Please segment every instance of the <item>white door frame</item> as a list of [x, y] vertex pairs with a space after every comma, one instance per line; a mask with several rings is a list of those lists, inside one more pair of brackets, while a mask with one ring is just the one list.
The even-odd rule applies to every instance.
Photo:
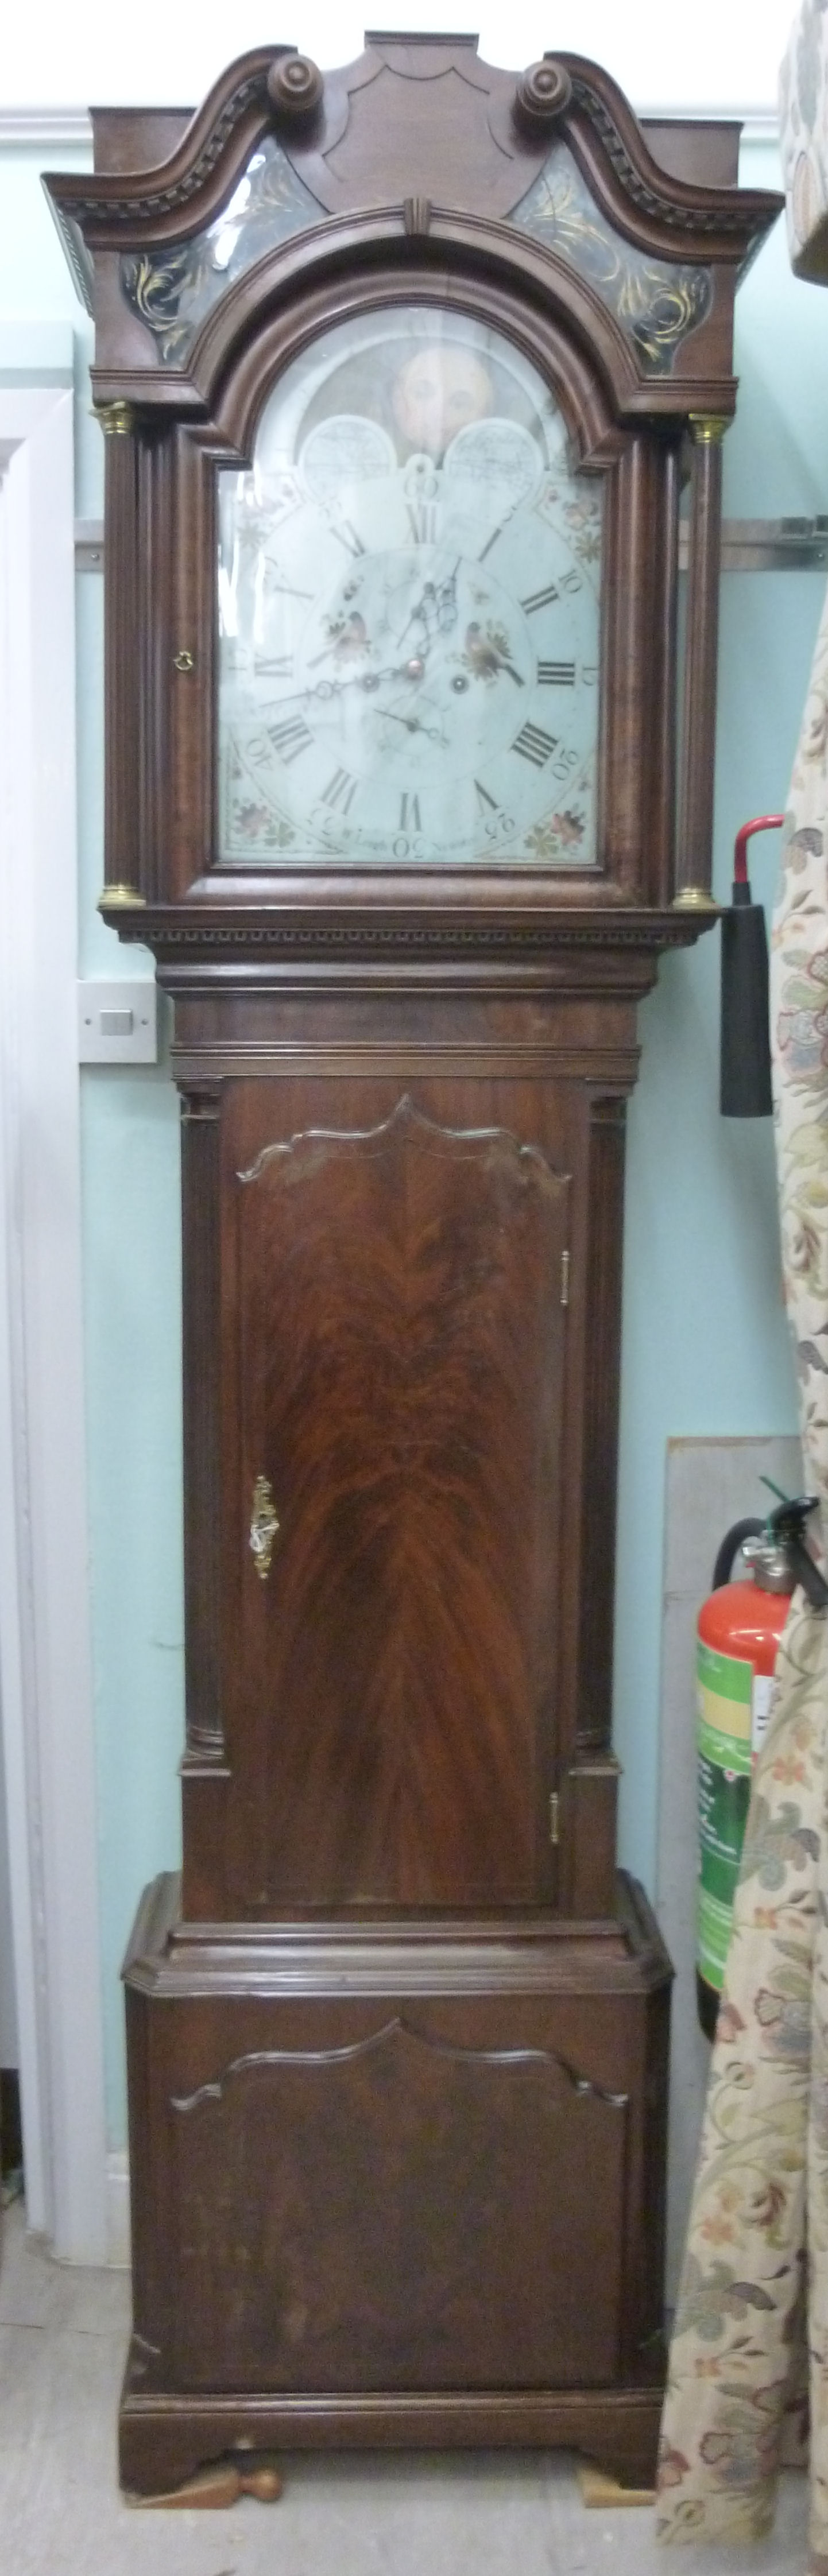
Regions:
[[102, 2262], [106, 2253], [106, 2159], [84, 1407], [79, 1090], [76, 1026], [77, 931], [73, 392], [40, 378], [33, 384], [0, 384], [0, 1322], [0, 1686], [28, 2224], [66, 2261]]

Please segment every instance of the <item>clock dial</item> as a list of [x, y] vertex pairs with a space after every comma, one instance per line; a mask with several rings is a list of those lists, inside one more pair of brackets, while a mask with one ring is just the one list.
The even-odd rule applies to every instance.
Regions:
[[319, 860], [350, 865], [594, 866], [601, 538], [600, 500], [596, 485], [574, 471], [562, 414], [536, 369], [502, 335], [459, 315], [440, 315], [418, 306], [341, 324], [315, 342], [279, 381], [262, 415], [251, 470], [220, 473], [219, 593], [219, 862], [263, 866]]

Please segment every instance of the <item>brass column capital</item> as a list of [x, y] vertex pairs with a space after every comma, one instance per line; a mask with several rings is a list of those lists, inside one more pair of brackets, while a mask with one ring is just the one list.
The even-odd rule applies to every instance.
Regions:
[[721, 908], [708, 889], [689, 884], [681, 887], [673, 898], [672, 909], [676, 911], [684, 911], [708, 916], [712, 914], [717, 915]]
[[108, 910], [116, 910], [123, 911], [138, 908], [146, 908], [146, 899], [139, 891], [124, 883], [106, 884], [97, 900], [97, 909], [104, 913]]
[[721, 443], [731, 424], [729, 417], [690, 412], [688, 422], [690, 434], [694, 443], [701, 446], [713, 446]]
[[137, 414], [133, 405], [125, 400], [118, 400], [95, 407], [95, 414], [100, 424], [105, 437], [125, 437], [133, 434], [137, 424]]

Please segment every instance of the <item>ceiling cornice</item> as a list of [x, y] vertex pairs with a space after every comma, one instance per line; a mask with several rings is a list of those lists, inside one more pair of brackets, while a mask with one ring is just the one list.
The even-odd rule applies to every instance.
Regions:
[[0, 147], [9, 149], [40, 148], [55, 149], [92, 148], [92, 124], [88, 111], [82, 107], [60, 106], [34, 105], [0, 105]]
[[[92, 149], [92, 126], [88, 111], [82, 106], [0, 105], [0, 149], [76, 149], [80, 147]], [[778, 113], [775, 106], [691, 105], [662, 104], [657, 102], [636, 107], [638, 118], [660, 121], [740, 122], [745, 142], [778, 142]]]

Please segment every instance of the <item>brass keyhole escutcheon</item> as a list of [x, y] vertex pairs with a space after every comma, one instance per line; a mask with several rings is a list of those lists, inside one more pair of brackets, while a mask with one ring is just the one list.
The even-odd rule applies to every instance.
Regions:
[[268, 1478], [259, 1474], [254, 1485], [252, 1514], [249, 1537], [249, 1544], [257, 1573], [261, 1581], [266, 1581], [270, 1571], [274, 1545], [281, 1525], [274, 1506], [272, 1490]]
[[181, 649], [174, 655], [174, 668], [181, 673], [191, 673], [195, 666], [195, 658], [192, 652], [187, 649]]

